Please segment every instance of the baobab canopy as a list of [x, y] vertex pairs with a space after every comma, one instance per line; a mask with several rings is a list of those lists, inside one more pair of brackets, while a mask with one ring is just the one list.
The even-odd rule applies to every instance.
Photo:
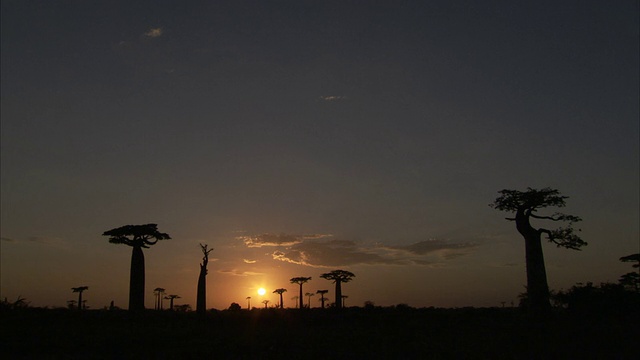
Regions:
[[172, 239], [167, 233], [162, 233], [157, 230], [157, 224], [147, 224], [143, 225], [127, 225], [107, 231], [102, 234], [105, 236], [109, 236], [109, 242], [116, 244], [124, 244], [130, 246], [137, 246], [147, 248], [151, 245], [156, 244], [158, 240]]

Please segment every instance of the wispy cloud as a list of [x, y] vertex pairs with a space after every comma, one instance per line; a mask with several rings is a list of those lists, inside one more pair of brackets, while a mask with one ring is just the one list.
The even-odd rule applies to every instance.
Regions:
[[385, 249], [404, 251], [412, 254], [421, 255], [439, 253], [444, 259], [450, 259], [464, 255], [470, 250], [476, 248], [478, 245], [472, 242], [458, 243], [454, 243], [447, 241], [434, 239], [430, 239], [405, 246], [386, 246]]
[[319, 99], [323, 101], [339, 101], [346, 100], [347, 98], [346, 96], [328, 95], [324, 96], [320, 96]]
[[249, 271], [245, 271], [237, 269], [232, 269], [228, 270], [219, 270], [216, 272], [227, 275], [243, 277], [250, 276], [265, 275], [262, 273]]
[[243, 262], [247, 264], [252, 264], [257, 262], [257, 260], [255, 260], [243, 259]]
[[405, 246], [384, 246], [366, 247], [358, 246], [355, 242], [346, 240], [332, 240], [328, 241], [311, 241], [298, 243], [288, 248], [274, 251], [271, 255], [273, 259], [302, 265], [317, 267], [327, 267], [353, 265], [362, 264], [377, 265], [432, 265], [466, 255], [478, 246], [473, 243], [454, 243], [438, 240], [428, 240]]
[[301, 235], [287, 234], [272, 234], [266, 233], [261, 235], [251, 236], [245, 236], [237, 237], [238, 240], [242, 240], [247, 247], [281, 246], [291, 246], [302, 243], [304, 240], [311, 239], [315, 239], [327, 237], [332, 235], [314, 234]]
[[145, 31], [144, 36], [152, 38], [160, 37], [163, 33], [163, 32], [162, 28], [158, 27], [159, 28], [150, 28], [146, 33]]

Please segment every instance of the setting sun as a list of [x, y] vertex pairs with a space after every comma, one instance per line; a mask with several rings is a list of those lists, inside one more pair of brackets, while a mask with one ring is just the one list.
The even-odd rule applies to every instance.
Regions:
[[260, 296], [262, 296], [266, 294], [266, 290], [263, 288], [259, 288], [258, 291], [257, 291]]

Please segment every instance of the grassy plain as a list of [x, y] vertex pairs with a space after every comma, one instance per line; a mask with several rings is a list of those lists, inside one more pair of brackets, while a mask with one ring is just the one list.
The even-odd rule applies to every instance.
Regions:
[[297, 310], [261, 309], [234, 311], [211, 311], [203, 318], [191, 313], [149, 311], [136, 315], [124, 311], [47, 309], [32, 308], [0, 311], [0, 356], [5, 359], [639, 359], [640, 318], [638, 313], [576, 314], [564, 311], [543, 319], [530, 317], [516, 308], [417, 309], [405, 307], [389, 308], [350, 308], [339, 311], [328, 309]]

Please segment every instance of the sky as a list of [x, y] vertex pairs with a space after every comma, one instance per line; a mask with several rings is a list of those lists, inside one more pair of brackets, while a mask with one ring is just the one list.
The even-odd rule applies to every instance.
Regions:
[[[245, 305], [246, 297], [278, 303], [277, 288], [286, 288], [284, 307], [293, 307], [298, 287], [289, 278], [311, 277], [303, 292], [327, 289], [331, 299], [334, 285], [319, 275], [337, 269], [352, 271], [356, 278], [342, 286], [347, 306], [408, 304], [417, 307], [499, 306], [516, 302], [526, 283], [523, 240], [505, 214], [488, 207], [502, 189], [555, 188], [568, 197], [564, 212], [582, 217], [580, 236], [590, 244], [579, 252], [544, 243], [548, 282], [557, 291], [578, 283], [615, 281], [632, 268], [617, 259], [640, 250], [639, 1], [181, 1], [55, 1], [1, 0], [1, 198], [0, 297], [14, 300], [21, 296], [36, 306], [63, 306], [76, 297], [71, 287], [90, 286], [83, 296], [90, 308], [127, 305], [131, 247], [109, 243], [103, 232], [125, 225], [154, 223], [171, 237], [146, 250], [146, 307], [154, 308], [153, 288], [161, 287], [181, 297], [176, 303], [194, 306], [202, 243], [210, 247], [207, 307], [225, 310], [233, 302]], [[317, 295], [310, 299], [313, 307], [319, 306]]]

